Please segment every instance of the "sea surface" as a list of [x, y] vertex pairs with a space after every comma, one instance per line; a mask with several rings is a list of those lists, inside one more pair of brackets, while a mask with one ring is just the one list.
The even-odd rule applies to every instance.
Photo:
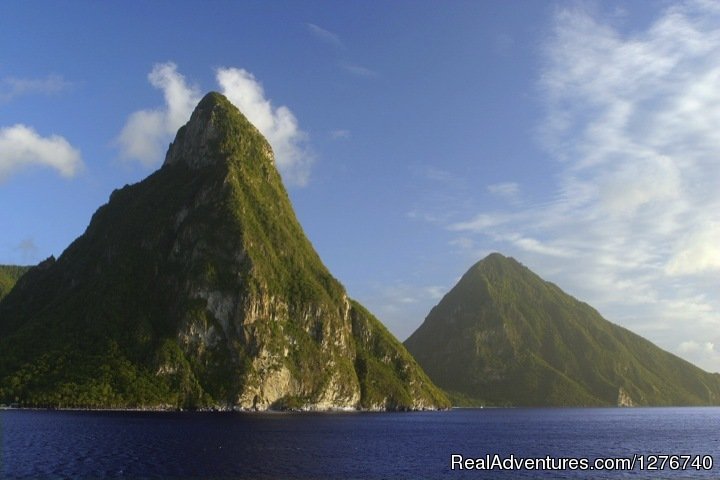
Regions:
[[[443, 412], [382, 413], [274, 413], [266, 414], [163, 412], [102, 412], [18, 410], [0, 411], [0, 478], [203, 478], [254, 479], [433, 479], [536, 478], [720, 478], [720, 408], [557, 409], [459, 409]], [[510, 465], [507, 459], [566, 458], [589, 459], [635, 456], [635, 470], [541, 470], [459, 469], [459, 458], [452, 469], [452, 455], [478, 466], [477, 460], [491, 459]], [[664, 469], [647, 470], [652, 462], [659, 468], [664, 455], [690, 455], [685, 470], [670, 470], [670, 465], [680, 468], [685, 458], [668, 457]], [[641, 460], [647, 469], [639, 469]]]

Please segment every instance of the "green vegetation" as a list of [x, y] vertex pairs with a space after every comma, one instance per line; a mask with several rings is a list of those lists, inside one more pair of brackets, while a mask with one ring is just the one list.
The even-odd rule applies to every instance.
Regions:
[[616, 405], [620, 388], [627, 392], [635, 405], [720, 405], [720, 375], [708, 373], [661, 349], [639, 336], [602, 318], [596, 310], [566, 294], [556, 286], [543, 280], [513, 259], [493, 254], [472, 267], [455, 286], [430, 313], [421, 327], [404, 343], [436, 384], [452, 393], [451, 398], [460, 404], [577, 406]]
[[405, 409], [417, 399], [423, 399], [427, 408], [450, 408], [450, 403], [444, 393], [436, 387], [419, 367], [411, 355], [370, 312], [356, 302], [352, 302], [351, 316], [356, 347], [356, 371], [360, 381], [362, 404], [364, 408], [381, 408], [393, 410]]
[[200, 102], [187, 125], [180, 129], [162, 168], [141, 182], [113, 192], [108, 203], [96, 211], [85, 233], [73, 242], [57, 260], [50, 259], [27, 273], [11, 294], [0, 303], [0, 402], [39, 406], [140, 407], [199, 407], [220, 406], [299, 408], [304, 404], [383, 405], [392, 408], [445, 406], [447, 402], [403, 348], [374, 317], [347, 300], [343, 286], [326, 270], [298, 223], [265, 139], [225, 97], [211, 92]]
[[0, 300], [10, 292], [17, 281], [30, 267], [9, 265], [0, 265]]

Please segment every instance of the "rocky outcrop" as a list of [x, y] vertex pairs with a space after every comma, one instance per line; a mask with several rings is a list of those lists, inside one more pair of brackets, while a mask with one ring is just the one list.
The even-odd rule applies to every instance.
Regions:
[[621, 387], [618, 390], [617, 407], [635, 407], [634, 403], [628, 393]]

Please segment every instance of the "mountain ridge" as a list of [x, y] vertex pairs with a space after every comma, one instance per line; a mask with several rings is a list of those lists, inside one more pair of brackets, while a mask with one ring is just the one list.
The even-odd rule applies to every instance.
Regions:
[[547, 406], [667, 405], [720, 405], [720, 375], [706, 372], [626, 329], [606, 320], [593, 308], [567, 294], [554, 284], [545, 281], [515, 260], [495, 253], [476, 263], [430, 312], [422, 325], [405, 341], [405, 345], [436, 384], [455, 395], [461, 401], [477, 404]]

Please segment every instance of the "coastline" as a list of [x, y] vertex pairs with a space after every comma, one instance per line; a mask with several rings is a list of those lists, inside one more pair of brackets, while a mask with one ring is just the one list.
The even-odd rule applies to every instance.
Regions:
[[218, 407], [185, 409], [183, 408], [158, 406], [154, 407], [102, 407], [98, 408], [86, 407], [26, 407], [1, 405], [0, 411], [56, 411], [79, 412], [130, 412], [135, 413], [139, 412], [178, 413], [184, 412], [207, 413], [232, 413], [255, 414], [276, 414], [299, 413], [325, 413], [329, 414], [338, 413], [399, 413], [422, 412], [436, 412], [453, 410], [455, 407], [446, 408], [398, 409], [362, 408], [342, 407], [327, 409], [303, 408], [271, 408], [263, 410], [257, 409], [248, 409], [237, 407]]

